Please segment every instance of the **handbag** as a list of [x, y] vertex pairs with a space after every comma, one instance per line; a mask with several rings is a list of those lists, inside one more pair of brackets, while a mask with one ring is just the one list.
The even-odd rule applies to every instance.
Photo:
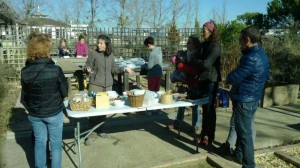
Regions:
[[219, 107], [221, 107], [225, 108], [229, 107], [229, 97], [226, 91], [222, 89], [219, 88], [218, 90], [219, 94]]

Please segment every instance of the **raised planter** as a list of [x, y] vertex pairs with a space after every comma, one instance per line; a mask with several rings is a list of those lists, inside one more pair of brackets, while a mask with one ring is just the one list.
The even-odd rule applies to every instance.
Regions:
[[297, 84], [287, 84], [289, 85], [281, 86], [277, 86], [267, 87], [264, 92], [264, 95], [262, 101], [262, 107], [266, 107], [291, 104], [296, 104], [297, 102], [298, 95], [299, 89], [299, 85]]

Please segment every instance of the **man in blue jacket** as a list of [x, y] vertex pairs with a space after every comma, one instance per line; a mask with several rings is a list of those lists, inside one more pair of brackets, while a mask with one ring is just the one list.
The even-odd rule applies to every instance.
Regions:
[[231, 89], [230, 94], [233, 104], [234, 122], [237, 135], [236, 150], [236, 158], [238, 162], [242, 163], [243, 168], [255, 168], [254, 155], [254, 143], [252, 137], [251, 121], [253, 120], [256, 111], [268, 76], [269, 68], [269, 64], [267, 56], [259, 44], [260, 44], [260, 33], [258, 29], [252, 26], [249, 26], [241, 31], [239, 40], [241, 48], [242, 55], [239, 66], [234, 70], [227, 75], [226, 82], [232, 85]]

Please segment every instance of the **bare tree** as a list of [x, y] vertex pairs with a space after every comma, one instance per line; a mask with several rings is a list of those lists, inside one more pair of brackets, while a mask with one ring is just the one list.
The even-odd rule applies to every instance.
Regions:
[[185, 13], [184, 11], [185, 19], [184, 28], [188, 28], [192, 26], [192, 24], [194, 21], [195, 20], [191, 18], [194, 18], [195, 14], [194, 9], [195, 11], [195, 5], [193, 0], [186, 0], [186, 4], [183, 9], [184, 9]]
[[86, 7], [86, 3], [84, 3], [84, 0], [74, 0], [74, 2], [72, 7], [74, 7], [71, 10], [72, 14], [74, 14], [75, 18], [74, 17], [74, 22], [77, 24], [83, 23], [87, 23], [88, 21], [88, 12], [86, 8], [84, 7]]
[[63, 21], [67, 23], [70, 23], [72, 18], [72, 11], [71, 13], [72, 8], [68, 3], [66, 0], [60, 0], [59, 2], [58, 9], [54, 11], [56, 11], [55, 16], [56, 14], [56, 18], [58, 18]]
[[105, 20], [110, 22], [111, 23], [109, 24], [114, 23], [120, 27], [123, 28], [127, 26], [128, 26], [129, 23], [128, 20], [129, 19], [127, 11], [128, 7], [128, 0], [110, 0], [112, 1], [107, 1], [105, 2], [108, 7], [105, 9], [105, 13], [109, 15], [105, 16], [107, 17], [107, 20]]
[[172, 2], [171, 0], [172, 8], [172, 21], [171, 25], [175, 24], [177, 19], [179, 18], [181, 17], [178, 17], [183, 15], [185, 11], [184, 12], [185, 2], [187, 1], [183, 0], [173, 0]]
[[195, 20], [200, 21], [198, 20], [199, 10], [199, 1], [197, 0], [195, 0], [194, 5], [195, 3]]
[[6, 1], [10, 6], [14, 8], [17, 13], [20, 17], [20, 18], [26, 20], [24, 21], [28, 21], [29, 18], [32, 13], [33, 13], [37, 6], [37, 0], [22, 0], [20, 3], [20, 0], [14, 0], [10, 1]]
[[10, 0], [5, 0], [6, 3], [10, 5], [10, 7], [14, 9], [19, 17], [25, 21], [28, 21], [31, 15], [38, 11], [38, 7], [39, 8], [42, 14], [50, 14], [46, 12], [52, 11], [53, 7], [53, 6], [49, 1], [45, 0]]
[[227, 1], [225, 0], [223, 2], [222, 8], [221, 10], [213, 8], [212, 11], [212, 20], [213, 20], [218, 23], [225, 24], [227, 20], [227, 7], [226, 9]]
[[149, 3], [149, 2], [141, 0], [130, 0], [128, 4], [128, 11], [131, 11], [128, 14], [129, 18], [132, 18], [130, 19], [129, 19], [132, 24], [131, 25], [136, 27], [137, 28], [141, 28], [145, 22], [145, 18], [146, 19], [148, 15], [148, 11], [153, 9], [149, 9], [149, 7], [147, 3]]
[[157, 28], [162, 28], [165, 26], [168, 19], [168, 17], [170, 13], [171, 5], [167, 6], [166, 5], [166, 0], [149, 0], [149, 9], [151, 10], [147, 10], [147, 11], [149, 15], [145, 21], [146, 22], [147, 22], [150, 27]]

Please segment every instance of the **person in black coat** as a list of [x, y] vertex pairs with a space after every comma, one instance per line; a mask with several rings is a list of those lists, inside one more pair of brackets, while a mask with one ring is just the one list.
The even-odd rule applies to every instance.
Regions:
[[202, 53], [198, 60], [196, 64], [199, 69], [198, 77], [199, 83], [199, 90], [206, 90], [210, 101], [202, 106], [203, 113], [202, 111], [203, 116], [202, 121], [202, 128], [199, 139], [199, 143], [204, 146], [211, 145], [215, 138], [216, 118], [216, 105], [215, 107], [218, 84], [221, 80], [220, 66], [221, 66], [220, 60], [221, 56], [221, 47], [218, 41], [218, 36], [217, 27], [215, 23], [210, 21], [203, 24], [202, 34], [204, 41], [201, 45], [202, 49]]
[[35, 167], [47, 167], [46, 154], [47, 139], [49, 137], [51, 149], [51, 167], [61, 168], [62, 148], [63, 113], [65, 107], [63, 101], [68, 95], [68, 85], [61, 68], [59, 66], [55, 65], [50, 56], [50, 51], [52, 47], [52, 43], [51, 39], [47, 34], [37, 33], [33, 33], [28, 36], [27, 51], [27, 59], [25, 67], [21, 71], [21, 83], [22, 87], [21, 94], [21, 102], [29, 113], [28, 118], [32, 126], [35, 140], [34, 149]]

